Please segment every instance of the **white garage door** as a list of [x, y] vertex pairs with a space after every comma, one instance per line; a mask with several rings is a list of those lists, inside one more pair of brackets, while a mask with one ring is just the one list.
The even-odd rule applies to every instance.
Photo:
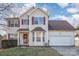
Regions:
[[53, 33], [53, 32], [49, 34], [49, 45], [52, 46], [73, 46], [74, 44], [74, 38], [72, 34], [70, 33], [71, 34], [67, 33], [63, 33], [57, 32], [59, 33]]

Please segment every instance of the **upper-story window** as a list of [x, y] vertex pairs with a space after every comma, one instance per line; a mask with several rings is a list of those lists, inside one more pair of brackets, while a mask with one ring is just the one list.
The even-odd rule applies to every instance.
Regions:
[[39, 17], [41, 16], [37, 17], [32, 17], [32, 24], [41, 25], [41, 24], [44, 25], [45, 23], [45, 17]]
[[20, 25], [19, 20], [8, 20], [8, 26], [11, 27], [19, 27]]
[[25, 19], [22, 19], [22, 25], [28, 25], [29, 24], [29, 20]]
[[8, 26], [10, 27], [14, 27], [14, 20], [8, 20]]
[[14, 24], [15, 24], [15, 27], [19, 27], [20, 25], [20, 21], [18, 20], [16, 20]]

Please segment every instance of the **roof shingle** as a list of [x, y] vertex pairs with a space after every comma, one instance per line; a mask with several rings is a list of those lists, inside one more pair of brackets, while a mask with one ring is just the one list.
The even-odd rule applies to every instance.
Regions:
[[66, 21], [64, 20], [49, 20], [48, 23], [48, 29], [51, 30], [74, 30], [74, 27]]

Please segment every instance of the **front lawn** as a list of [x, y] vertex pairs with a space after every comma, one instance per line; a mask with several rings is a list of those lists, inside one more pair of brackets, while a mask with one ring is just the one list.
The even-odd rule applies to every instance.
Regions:
[[4, 49], [0, 50], [0, 56], [60, 56], [60, 54], [55, 50], [51, 48], [47, 48], [43, 47], [42, 48], [40, 47], [38, 48], [34, 47], [30, 47], [28, 48], [14, 48]]

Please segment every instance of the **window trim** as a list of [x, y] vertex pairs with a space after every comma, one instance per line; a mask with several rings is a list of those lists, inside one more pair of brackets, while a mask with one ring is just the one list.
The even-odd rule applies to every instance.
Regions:
[[43, 42], [45, 42], [45, 32], [43, 32]]
[[15, 21], [17, 20], [8, 20], [8, 27], [20, 27], [20, 20]]
[[35, 39], [34, 34], [36, 33], [32, 32], [32, 40], [34, 43]]
[[[22, 25], [29, 25], [29, 19], [22, 19], [21, 22]], [[25, 22], [26, 22], [26, 23], [25, 24]]]
[[[32, 25], [45, 25], [45, 17], [41, 16], [33, 16], [32, 19]], [[33, 18], [37, 17], [37, 23], [35, 23], [35, 19]], [[40, 21], [40, 18], [42, 18], [42, 21]]]
[[41, 42], [41, 37], [36, 37], [36, 42]]

